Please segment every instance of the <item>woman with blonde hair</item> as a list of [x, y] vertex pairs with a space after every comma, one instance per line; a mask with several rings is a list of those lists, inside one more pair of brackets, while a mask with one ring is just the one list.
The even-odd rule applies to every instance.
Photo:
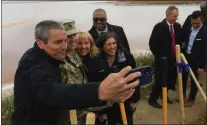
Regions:
[[77, 42], [78, 40], [77, 45], [76, 51], [82, 56], [85, 56], [90, 53], [91, 56], [97, 56], [99, 54], [99, 50], [96, 46], [94, 42], [94, 40], [91, 35], [87, 32], [81, 32], [77, 34]]
[[[84, 63], [87, 75], [88, 81], [89, 82], [101, 82], [102, 80], [102, 78], [99, 78], [96, 74], [96, 73], [99, 69], [100, 66], [104, 64], [101, 63], [104, 63], [102, 59], [98, 58], [99, 52], [99, 48], [97, 48], [91, 35], [87, 32], [81, 32], [77, 34], [77, 43], [76, 50], [82, 58], [83, 63]], [[94, 124], [106, 124], [106, 118], [107, 120], [106, 113], [106, 109], [112, 105], [109, 101], [106, 105], [98, 107], [92, 107], [85, 110], [87, 111], [94, 112], [96, 115], [96, 123]]]
[[81, 32], [77, 34], [77, 43], [76, 50], [82, 58], [82, 60], [85, 66], [87, 74], [88, 80], [89, 81], [96, 81], [98, 80], [94, 79], [94, 74], [92, 73], [95, 69], [94, 64], [96, 64], [100, 63], [100, 61], [97, 57], [99, 54], [99, 48], [96, 47], [94, 40], [91, 35], [87, 32]]

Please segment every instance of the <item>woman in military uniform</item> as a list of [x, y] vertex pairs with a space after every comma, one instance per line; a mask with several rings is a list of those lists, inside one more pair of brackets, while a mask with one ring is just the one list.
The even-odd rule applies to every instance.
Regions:
[[[78, 32], [79, 34], [79, 30], [76, 29], [74, 20], [65, 20], [60, 23], [63, 25], [66, 32], [67, 37], [67, 41], [68, 45], [67, 50], [66, 57], [63, 64], [60, 65], [60, 69], [63, 83], [72, 84], [84, 84], [87, 82], [87, 78], [83, 63], [80, 56], [79, 55], [75, 50], [77, 42], [76, 35]], [[59, 119], [59, 124], [71, 124], [67, 122], [69, 121], [69, 111], [63, 111], [61, 112], [60, 113], [61, 117]], [[77, 110], [77, 115], [79, 116], [80, 112], [81, 113], [83, 112], [81, 110]], [[79, 118], [78, 119], [79, 121]]]

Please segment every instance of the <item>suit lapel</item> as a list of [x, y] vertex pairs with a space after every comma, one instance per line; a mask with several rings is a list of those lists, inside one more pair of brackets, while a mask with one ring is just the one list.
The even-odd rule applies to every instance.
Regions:
[[203, 29], [203, 25], [197, 34], [195, 40], [199, 38], [201, 38]]
[[[194, 50], [199, 43], [198, 44], [199, 40], [198, 42], [197, 39], [201, 39], [202, 37], [201, 38], [202, 35], [203, 25], [197, 34], [194, 40], [193, 46], [192, 47], [191, 52]], [[188, 38], [188, 43], [187, 46], [189, 43], [189, 38], [192, 31], [190, 28], [190, 32]]]
[[[164, 20], [163, 21], [166, 33], [166, 36], [167, 34], [170, 39], [172, 44], [172, 39], [170, 31], [169, 26], [166, 21], [166, 19]], [[180, 30], [180, 29], [176, 23], [174, 23], [173, 26], [174, 33], [175, 41], [177, 44], [179, 42], [177, 38], [177, 34], [175, 34], [179, 32], [177, 31]]]
[[110, 32], [114, 32], [114, 30], [112, 26], [108, 23], [107, 24], [109, 33]]
[[166, 20], [167, 19], [163, 20], [164, 31], [166, 31], [166, 33], [165, 33], [170, 40], [171, 43], [172, 40], [171, 35], [168, 24], [167, 24]]

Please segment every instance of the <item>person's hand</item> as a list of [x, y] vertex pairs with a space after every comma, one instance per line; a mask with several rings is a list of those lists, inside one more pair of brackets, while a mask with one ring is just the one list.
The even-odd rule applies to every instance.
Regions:
[[137, 85], [139, 84], [139, 80], [135, 81], [131, 83], [128, 83], [132, 80], [137, 77], [141, 76], [141, 74], [140, 72], [136, 73], [131, 73], [130, 75], [126, 76], [126, 75], [132, 68], [129, 66], [127, 66], [119, 72], [117, 73], [113, 73], [109, 74], [107, 78], [104, 79], [101, 83], [99, 87], [98, 95], [100, 100], [108, 100], [118, 102], [123, 102], [131, 97], [133, 94]]
[[200, 68], [198, 68], [197, 73], [199, 74], [203, 72], [204, 70]]

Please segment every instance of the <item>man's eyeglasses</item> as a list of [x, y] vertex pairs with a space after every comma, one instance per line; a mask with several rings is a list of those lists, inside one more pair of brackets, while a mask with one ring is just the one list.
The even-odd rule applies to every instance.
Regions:
[[105, 18], [93, 18], [93, 21], [96, 22], [101, 21], [99, 22], [103, 22], [107, 19]]

